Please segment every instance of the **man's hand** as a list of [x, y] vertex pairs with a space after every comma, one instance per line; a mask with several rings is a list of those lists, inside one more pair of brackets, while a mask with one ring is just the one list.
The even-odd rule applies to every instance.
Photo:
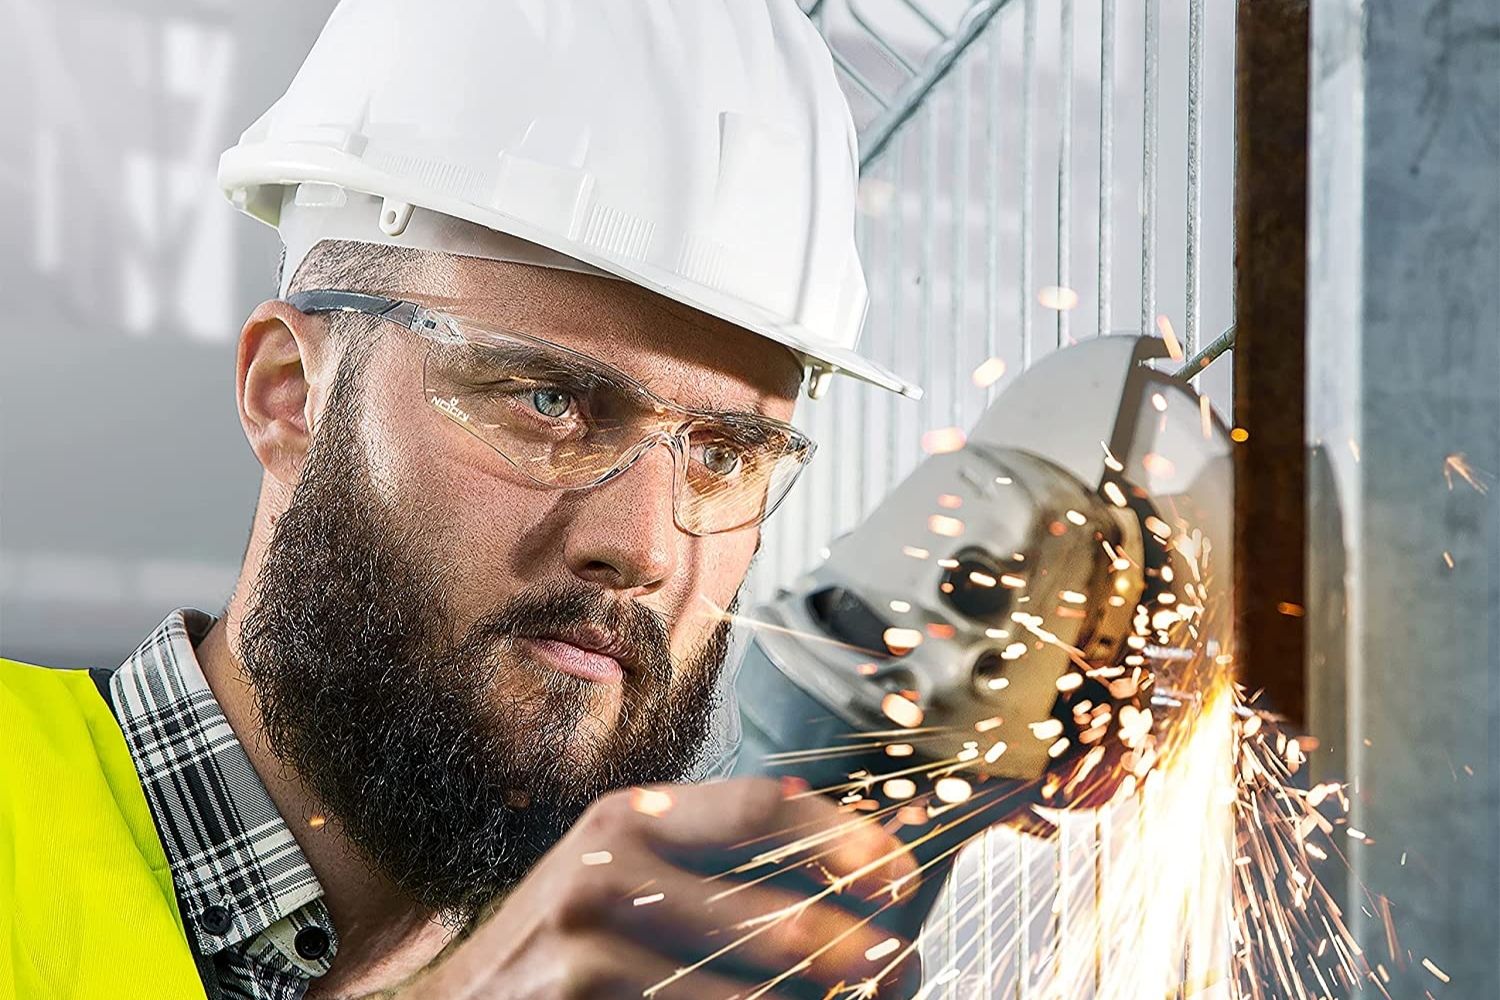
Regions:
[[[850, 989], [880, 975], [880, 997], [901, 996], [896, 982], [915, 973], [915, 950], [840, 906], [839, 900], [892, 900], [892, 885], [913, 873], [914, 865], [895, 838], [867, 819], [841, 810], [822, 796], [797, 794], [772, 779], [755, 779], [618, 791], [599, 800], [469, 938], [400, 995], [411, 1000], [568, 1000], [572, 998], [656, 997], [662, 1000], [714, 1000], [748, 996], [761, 985], [785, 976], [762, 997], [802, 996], [811, 984], [819, 997], [843, 983]], [[767, 878], [777, 867], [765, 864], [720, 878], [748, 858], [793, 843], [803, 845], [795, 859], [814, 859], [821, 882]]]

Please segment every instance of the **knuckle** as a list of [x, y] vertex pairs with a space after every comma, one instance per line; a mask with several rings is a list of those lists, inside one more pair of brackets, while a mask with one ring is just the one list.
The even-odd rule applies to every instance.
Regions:
[[582, 845], [584, 850], [594, 850], [601, 846], [619, 842], [623, 839], [634, 837], [637, 826], [634, 822], [627, 792], [613, 791], [601, 797], [591, 804], [575, 824], [569, 838]]
[[816, 950], [825, 940], [816, 918], [810, 909], [800, 909], [786, 914], [774, 922], [768, 934], [769, 938], [768, 944], [777, 961], [786, 966], [796, 964]]
[[600, 987], [599, 974], [591, 961], [577, 959], [559, 966], [555, 994], [561, 1000], [584, 1000], [597, 995]]
[[736, 830], [757, 829], [764, 826], [783, 809], [785, 801], [780, 784], [772, 779], [758, 778], [743, 780], [726, 817], [727, 822]]
[[620, 985], [622, 978], [617, 963], [608, 960], [608, 949], [602, 942], [579, 939], [559, 951], [555, 995], [563, 1000], [583, 1000], [612, 994], [612, 988]]
[[598, 798], [589, 806], [580, 820], [580, 826], [585, 829], [616, 829], [625, 821], [628, 804], [625, 793], [616, 789]]

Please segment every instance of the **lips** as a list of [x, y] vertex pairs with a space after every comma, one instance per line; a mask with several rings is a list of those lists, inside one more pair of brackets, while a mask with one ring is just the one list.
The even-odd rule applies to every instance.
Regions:
[[522, 637], [540, 656], [562, 672], [596, 683], [619, 683], [627, 672], [638, 672], [639, 663], [621, 638], [603, 627], [586, 623], [569, 629]]

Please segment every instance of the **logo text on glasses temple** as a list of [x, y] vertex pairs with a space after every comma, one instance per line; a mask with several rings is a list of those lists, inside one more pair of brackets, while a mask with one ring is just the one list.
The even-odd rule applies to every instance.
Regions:
[[438, 398], [433, 399], [433, 405], [440, 410], [462, 423], [468, 423], [471, 417], [460, 405], [456, 396], [448, 399]]

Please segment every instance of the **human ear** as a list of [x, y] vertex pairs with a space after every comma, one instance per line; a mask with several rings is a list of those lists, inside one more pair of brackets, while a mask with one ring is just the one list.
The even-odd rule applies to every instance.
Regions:
[[267, 301], [258, 306], [249, 316], [240, 334], [237, 352], [236, 377], [237, 403], [242, 426], [253, 452], [266, 472], [284, 485], [295, 485], [312, 441], [312, 431], [322, 394], [315, 379], [321, 357], [326, 352], [328, 335], [326, 321], [306, 315], [283, 301]]

